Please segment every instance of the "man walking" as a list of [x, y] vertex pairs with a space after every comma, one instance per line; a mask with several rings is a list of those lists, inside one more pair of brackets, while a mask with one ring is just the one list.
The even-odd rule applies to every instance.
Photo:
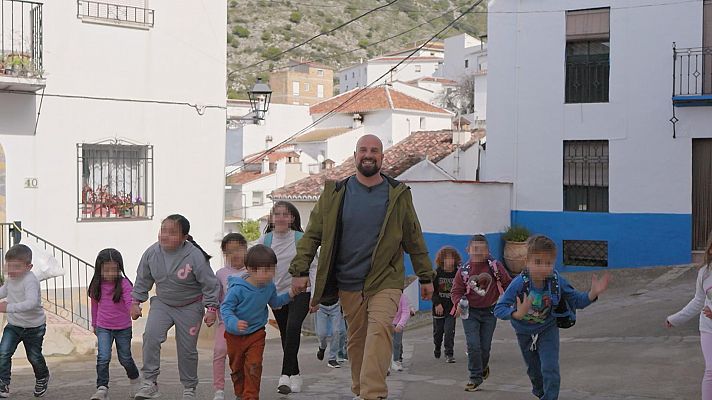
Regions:
[[297, 254], [290, 266], [293, 287], [298, 291], [304, 291], [308, 281], [309, 265], [321, 245], [312, 305], [340, 300], [348, 326], [348, 354], [351, 366], [352, 390], [357, 399], [372, 400], [388, 398], [386, 380], [392, 349], [392, 322], [397, 310], [404, 283], [404, 251], [409, 253], [414, 269], [420, 280], [422, 299], [429, 299], [433, 291], [432, 280], [434, 274], [419, 222], [413, 204], [410, 190], [406, 185], [380, 173], [383, 160], [383, 144], [375, 135], [365, 135], [358, 140], [354, 156], [357, 170], [356, 174], [338, 182], [326, 182], [324, 189], [311, 215], [307, 229], [297, 246]]

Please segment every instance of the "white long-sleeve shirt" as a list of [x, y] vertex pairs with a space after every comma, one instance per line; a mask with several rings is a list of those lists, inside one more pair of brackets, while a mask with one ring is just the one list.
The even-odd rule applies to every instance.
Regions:
[[8, 278], [5, 283], [0, 289], [0, 299], [7, 298], [7, 308], [6, 310], [8, 323], [14, 326], [25, 328], [34, 328], [45, 324], [46, 320], [45, 313], [41, 301], [40, 282], [32, 272], [28, 271], [22, 277], [14, 278]]
[[679, 326], [695, 316], [699, 316], [699, 328], [700, 332], [712, 333], [712, 319], [705, 316], [702, 312], [705, 305], [712, 307], [712, 265], [707, 265], [699, 269], [696, 284], [695, 296], [685, 307], [678, 312], [668, 317], [667, 320], [674, 326]]
[[[275, 252], [278, 261], [275, 273], [274, 282], [277, 289], [277, 293], [283, 293], [289, 291], [291, 286], [292, 278], [288, 270], [293, 259], [297, 253], [296, 248], [295, 231], [291, 230], [283, 234], [272, 231], [272, 236], [271, 249]], [[316, 257], [311, 266], [309, 271], [310, 283], [310, 287], [308, 290], [309, 292], [314, 285], [316, 276]], [[264, 244], [265, 237], [263, 234], [257, 241], [258, 244]]]

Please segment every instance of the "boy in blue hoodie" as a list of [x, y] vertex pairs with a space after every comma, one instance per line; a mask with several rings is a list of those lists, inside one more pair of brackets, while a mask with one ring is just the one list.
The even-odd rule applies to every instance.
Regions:
[[558, 399], [560, 385], [559, 362], [559, 329], [556, 316], [551, 313], [564, 300], [572, 310], [585, 308], [598, 298], [607, 288], [610, 276], [607, 272], [600, 280], [595, 274], [592, 278], [591, 289], [587, 292], [577, 291], [561, 276], [553, 270], [556, 259], [556, 244], [545, 235], [532, 236], [528, 241], [527, 268], [520, 275], [514, 278], [496, 305], [493, 313], [498, 319], [511, 320], [527, 369], [527, 373], [533, 385], [532, 393], [540, 399], [547, 400]]
[[266, 333], [265, 329], [268, 319], [268, 305], [275, 309], [288, 304], [295, 294], [291, 288], [289, 293], [278, 295], [273, 281], [277, 260], [275, 253], [268, 247], [258, 244], [248, 250], [245, 260], [248, 275], [244, 277], [232, 276], [228, 278], [228, 289], [220, 309], [226, 331], [225, 336], [235, 395], [242, 400], [250, 400], [259, 399], [262, 364]]

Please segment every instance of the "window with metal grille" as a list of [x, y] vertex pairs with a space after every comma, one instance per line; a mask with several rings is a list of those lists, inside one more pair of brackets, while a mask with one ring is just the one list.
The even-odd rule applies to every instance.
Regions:
[[563, 261], [564, 265], [579, 266], [595, 266], [608, 267], [608, 241], [584, 240], [563, 240]]
[[585, 10], [568, 11], [566, 15], [566, 58], [565, 99], [566, 103], [586, 103], [609, 102], [610, 45], [610, 8], [605, 8]]
[[608, 141], [602, 140], [600, 141], [563, 141], [563, 207], [565, 211], [609, 212], [609, 146]]
[[109, 143], [89, 144], [77, 144], [78, 176], [78, 206], [77, 217], [78, 221], [116, 219], [149, 219], [153, 217], [153, 146], [129, 144], [119, 141], [113, 141]]

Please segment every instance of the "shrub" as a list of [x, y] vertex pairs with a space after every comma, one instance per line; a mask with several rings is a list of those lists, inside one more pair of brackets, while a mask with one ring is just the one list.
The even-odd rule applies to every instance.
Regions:
[[525, 242], [529, 237], [531, 233], [526, 227], [519, 225], [512, 225], [514, 226], [507, 227], [501, 238], [506, 241], [517, 242]]
[[240, 25], [237, 25], [233, 27], [232, 33], [237, 36], [241, 38], [246, 38], [250, 36], [250, 34], [249, 30], [245, 27]]
[[289, 21], [296, 24], [299, 24], [302, 19], [303, 16], [302, 15], [299, 11], [294, 11], [290, 14]]

